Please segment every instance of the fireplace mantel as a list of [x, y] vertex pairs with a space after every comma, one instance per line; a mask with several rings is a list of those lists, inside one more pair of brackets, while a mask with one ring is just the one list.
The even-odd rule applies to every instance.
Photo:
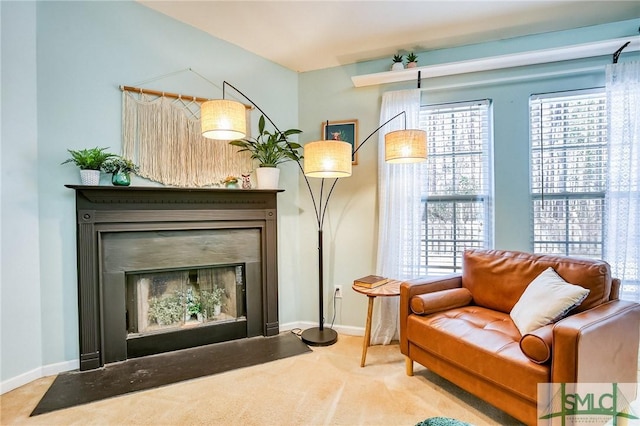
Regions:
[[76, 185], [64, 185], [76, 192], [77, 254], [80, 357], [80, 370], [99, 368], [111, 360], [105, 358], [105, 330], [109, 334], [109, 327], [103, 323], [104, 296], [101, 272], [100, 246], [103, 233], [158, 230], [226, 229], [260, 228], [262, 260], [262, 326], [259, 334], [269, 336], [278, 334], [277, 215], [277, 194], [283, 190], [206, 189], [196, 188], [88, 186]]
[[[158, 204], [176, 205], [186, 204], [190, 206], [199, 205], [203, 208], [227, 209], [244, 208], [249, 204], [258, 209], [271, 208], [276, 208], [276, 199], [274, 194], [285, 191], [280, 189], [272, 190], [262, 190], [191, 188], [131, 186], [125, 187], [105, 186], [64, 185], [68, 188], [74, 189], [78, 195], [93, 205], [110, 204], [112, 209], [121, 204], [153, 205]], [[122, 209], [130, 209], [130, 207], [122, 207]], [[165, 209], [175, 209], [169, 207]]]

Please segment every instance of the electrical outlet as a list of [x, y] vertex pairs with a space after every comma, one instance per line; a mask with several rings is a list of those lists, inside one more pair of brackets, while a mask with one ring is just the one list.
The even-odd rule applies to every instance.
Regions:
[[343, 296], [342, 290], [342, 286], [340, 285], [335, 285], [334, 288], [334, 294], [336, 298], [342, 298]]

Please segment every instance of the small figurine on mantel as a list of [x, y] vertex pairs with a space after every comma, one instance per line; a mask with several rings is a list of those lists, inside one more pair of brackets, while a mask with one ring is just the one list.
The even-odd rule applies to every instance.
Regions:
[[251, 189], [251, 187], [250, 174], [242, 174], [242, 189]]
[[223, 180], [221, 182], [224, 186], [226, 188], [233, 189], [237, 189], [238, 187], [238, 178], [232, 175], [228, 176]]

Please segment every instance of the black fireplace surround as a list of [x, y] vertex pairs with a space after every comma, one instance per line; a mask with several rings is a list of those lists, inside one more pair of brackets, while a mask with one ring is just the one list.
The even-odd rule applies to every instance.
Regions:
[[[191, 189], [159, 187], [122, 187], [65, 185], [76, 192], [78, 296], [79, 320], [80, 370], [89, 370], [129, 358], [257, 335], [272, 336], [278, 334], [277, 209], [277, 190]], [[243, 281], [242, 289], [233, 301], [239, 308], [238, 318], [200, 327], [189, 327], [141, 336], [128, 333], [128, 298], [131, 293], [126, 284], [128, 275], [171, 269], [189, 270], [220, 267], [236, 268]]]

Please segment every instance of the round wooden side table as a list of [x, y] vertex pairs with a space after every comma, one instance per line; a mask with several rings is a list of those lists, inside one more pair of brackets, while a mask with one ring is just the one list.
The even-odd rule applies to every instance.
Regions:
[[354, 284], [352, 285], [352, 289], [357, 292], [366, 295], [368, 298], [368, 308], [363, 346], [363, 350], [361, 360], [361, 368], [365, 365], [367, 349], [370, 345], [371, 335], [371, 325], [374, 301], [375, 298], [379, 296], [383, 297], [390, 296], [400, 296], [400, 285], [403, 281], [395, 280], [390, 280], [390, 281], [380, 286], [372, 288], [361, 287]]

